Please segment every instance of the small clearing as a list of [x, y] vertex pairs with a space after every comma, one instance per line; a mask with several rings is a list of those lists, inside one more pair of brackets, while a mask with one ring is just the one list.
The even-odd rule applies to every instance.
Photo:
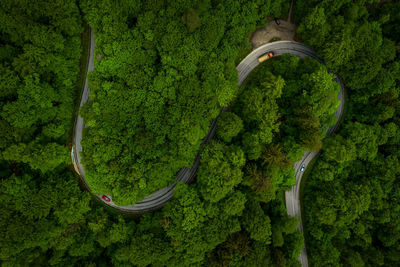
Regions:
[[280, 20], [280, 25], [277, 25], [273, 19], [268, 25], [262, 28], [256, 30], [252, 35], [250, 39], [253, 49], [257, 48], [264, 44], [268, 43], [272, 41], [285, 40], [294, 41], [297, 25], [284, 20]]

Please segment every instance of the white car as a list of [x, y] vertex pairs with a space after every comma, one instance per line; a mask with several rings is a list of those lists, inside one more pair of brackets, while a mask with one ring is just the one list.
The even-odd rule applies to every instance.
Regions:
[[71, 154], [73, 164], [75, 164], [74, 155], [74, 150], [72, 147]]
[[301, 167], [300, 171], [303, 172], [304, 171], [306, 166], [305, 165], [304, 163]]

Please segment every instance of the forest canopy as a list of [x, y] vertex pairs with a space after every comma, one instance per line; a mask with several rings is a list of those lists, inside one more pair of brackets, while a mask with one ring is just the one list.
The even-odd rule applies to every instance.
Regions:
[[268, 16], [280, 14], [282, 6], [280, 1], [143, 1], [120, 1], [114, 5], [112, 1], [103, 1], [91, 0], [82, 3], [86, 19], [95, 32], [96, 54], [95, 71], [90, 74], [90, 102], [82, 110], [83, 117], [89, 127], [82, 141], [83, 151], [83, 162], [86, 172], [86, 180], [94, 193], [111, 195], [115, 203], [119, 205], [133, 204], [155, 191], [173, 183], [179, 170], [192, 165], [203, 139], [208, 132], [211, 121], [219, 114], [220, 109], [232, 101], [237, 94], [237, 75], [235, 60], [241, 50], [247, 48], [248, 35]]
[[91, 216], [90, 197], [88, 193], [80, 190], [77, 180], [67, 166], [71, 164], [68, 146], [72, 125], [76, 115], [75, 102], [78, 98], [77, 83], [82, 49], [80, 35], [83, 30], [81, 13], [75, 2], [65, 1], [16, 1], [0, 0], [0, 181], [0, 200], [1, 204], [0, 223], [0, 262], [2, 266], [25, 266], [32, 263], [40, 266], [69, 263], [62, 259], [65, 253], [72, 255], [86, 255], [88, 249], [80, 229], [86, 226], [86, 220]]
[[[309, 58], [304, 59], [288, 56], [274, 57], [255, 69], [238, 90], [235, 63], [249, 48], [248, 38], [250, 33], [274, 17], [285, 18], [290, 4], [282, 1], [93, 1], [44, 1], [0, 0], [0, 203], [0, 264], [7, 266], [298, 266], [298, 257], [304, 244], [303, 236], [297, 228], [300, 219], [287, 216], [282, 192], [291, 188], [295, 181], [293, 163], [301, 158], [305, 151], [323, 149], [309, 173], [304, 189], [304, 227], [309, 263], [315, 266], [398, 266], [400, 261], [399, 207], [400, 147], [399, 55], [400, 1], [295, 1], [293, 13], [299, 28], [296, 36], [326, 61], [326, 67]], [[175, 189], [174, 198], [161, 209], [138, 216], [127, 216], [109, 209], [81, 188], [71, 166], [69, 144], [81, 90], [82, 62], [86, 62], [85, 42], [88, 26], [87, 22], [96, 32], [96, 71], [90, 74], [91, 102], [80, 111], [89, 127], [84, 139], [85, 159], [90, 184], [97, 190], [111, 195], [122, 204], [135, 201], [172, 181], [177, 170], [190, 165], [210, 124], [222, 107], [232, 103], [218, 119], [216, 137], [203, 149], [196, 179], [189, 185], [179, 183]], [[346, 109], [336, 135], [326, 137], [326, 131], [336, 120], [338, 86], [328, 69], [341, 75], [346, 86]]]

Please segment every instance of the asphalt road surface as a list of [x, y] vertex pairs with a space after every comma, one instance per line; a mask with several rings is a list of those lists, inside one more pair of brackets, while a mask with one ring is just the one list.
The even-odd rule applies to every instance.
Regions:
[[[239, 79], [238, 84], [239, 88], [243, 82], [253, 69], [259, 65], [258, 58], [262, 55], [268, 52], [273, 52], [275, 56], [285, 54], [289, 54], [303, 58], [308, 56], [313, 58], [324, 64], [323, 60], [318, 58], [314, 51], [300, 43], [289, 41], [279, 41], [266, 44], [254, 50], [244, 59], [239, 64], [237, 68]], [[112, 200], [110, 195], [111, 202], [103, 202], [108, 205], [119, 210], [130, 213], [141, 213], [157, 209], [161, 207], [172, 198], [174, 189], [176, 182], [171, 185], [161, 189], [148, 196], [142, 201], [129, 206], [117, 206]], [[288, 214], [292, 216], [301, 216], [299, 192], [301, 179], [304, 172], [300, 171], [302, 165], [307, 166], [310, 161], [317, 155], [319, 151], [314, 152], [306, 152], [301, 160], [294, 164], [296, 176], [296, 183], [291, 190], [285, 193], [286, 205]], [[90, 192], [90, 187], [84, 179], [85, 175], [84, 169], [81, 163], [81, 159], [80, 152], [83, 150], [80, 143], [82, 138], [82, 130], [87, 126], [83, 124], [82, 118], [79, 115], [76, 120], [73, 139], [74, 143], [71, 153], [72, 159], [75, 169]], [[182, 168], [177, 175], [177, 181], [181, 181], [187, 183], [192, 179], [196, 172], [200, 161], [199, 152], [196, 157], [191, 168]], [[338, 98], [342, 102], [335, 114], [338, 118], [338, 122], [328, 130], [328, 135], [333, 133], [339, 122], [343, 111], [344, 97], [344, 87], [339, 77], [336, 78], [341, 88]], [[91, 30], [90, 52], [88, 68], [88, 73], [94, 69], [93, 58], [93, 54], [95, 46], [93, 33]], [[206, 144], [215, 136], [217, 118], [211, 123], [209, 132], [202, 142]], [[88, 81], [86, 77], [85, 85], [81, 100], [80, 106], [83, 106], [88, 100], [89, 92]], [[303, 266], [308, 266], [306, 251], [304, 248], [299, 258]], [[301, 222], [298, 229], [303, 230]], [[95, 195], [101, 199], [102, 195]]]
[[[89, 186], [84, 179], [85, 173], [83, 166], [81, 164], [81, 157], [80, 153], [82, 150], [81, 142], [82, 136], [82, 132], [86, 125], [84, 126], [82, 116], [78, 115], [75, 122], [74, 130], [73, 145], [71, 153], [72, 160], [75, 169], [82, 179], [88, 190], [91, 191]], [[94, 35], [91, 28], [90, 31], [90, 43], [89, 56], [88, 67], [86, 75], [84, 89], [81, 96], [80, 107], [82, 107], [89, 99], [89, 92], [87, 74], [94, 70], [93, 55], [94, 50], [95, 46], [94, 39]]]

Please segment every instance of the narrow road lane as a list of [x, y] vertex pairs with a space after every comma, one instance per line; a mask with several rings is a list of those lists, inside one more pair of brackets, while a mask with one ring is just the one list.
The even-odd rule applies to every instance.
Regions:
[[[73, 142], [72, 152], [71, 154], [74, 166], [75, 169], [80, 176], [83, 177], [85, 176], [85, 171], [81, 163], [81, 157], [80, 153], [82, 150], [81, 142], [83, 129], [87, 126], [83, 122], [83, 118], [78, 114], [77, 118], [75, 122]], [[89, 29], [90, 35], [90, 41], [89, 58], [88, 65], [87, 74], [94, 70], [94, 65], [93, 58], [95, 45], [94, 40], [94, 34], [92, 30], [93, 29]], [[80, 109], [89, 99], [89, 94], [88, 79], [86, 74], [84, 89], [82, 93], [80, 104]], [[83, 178], [82, 180], [90, 192], [90, 187]]]

